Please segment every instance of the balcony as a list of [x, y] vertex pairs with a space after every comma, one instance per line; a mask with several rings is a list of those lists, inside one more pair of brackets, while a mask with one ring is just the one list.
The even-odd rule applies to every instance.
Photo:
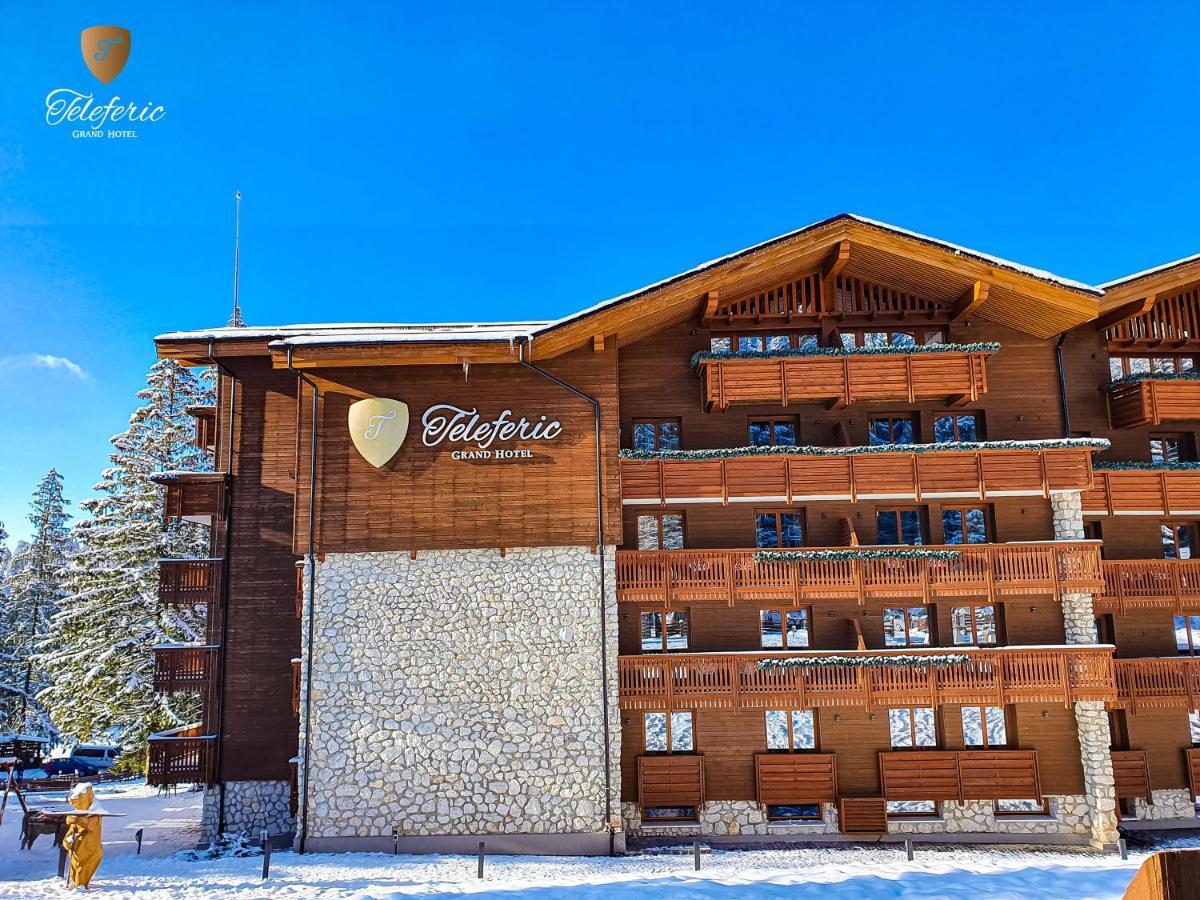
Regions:
[[168, 606], [191, 606], [216, 603], [221, 583], [222, 560], [218, 559], [188, 559], [184, 560], [164, 559], [159, 561], [159, 584], [158, 599], [160, 604]]
[[155, 657], [154, 686], [155, 691], [161, 693], [190, 692], [203, 692], [209, 688], [215, 676], [217, 653], [219, 649], [216, 645], [158, 645], [153, 648]]
[[166, 472], [153, 476], [151, 480], [165, 487], [163, 512], [164, 520], [177, 519], [210, 525], [223, 514], [226, 490], [226, 475], [218, 473], [180, 472]]
[[1128, 708], [1135, 713], [1141, 709], [1162, 708], [1195, 710], [1200, 707], [1200, 657], [1182, 657], [1123, 659], [1115, 661], [1117, 696], [1117, 706]]
[[882, 788], [885, 799], [894, 801], [917, 800], [949, 800], [959, 802], [971, 800], [1027, 799], [1041, 800], [1037, 752], [1029, 750], [965, 750], [961, 751], [913, 751], [881, 752], [879, 756]]
[[837, 798], [837, 776], [836, 755], [831, 753], [759, 753], [755, 755], [756, 798], [763, 806], [796, 805], [825, 802], [834, 802]]
[[182, 784], [213, 784], [215, 780], [213, 769], [215, 743], [216, 739], [213, 735], [204, 735], [202, 726], [198, 723], [150, 735], [148, 744], [147, 783], [152, 786], [164, 787]]
[[658, 807], [675, 808], [693, 808], [698, 812], [704, 801], [704, 778], [703, 757], [696, 755], [668, 754], [638, 756], [638, 789], [639, 805], [642, 809]]
[[1112, 383], [1105, 388], [1111, 424], [1115, 428], [1130, 428], [1180, 422], [1194, 422], [1200, 420], [1200, 381], [1193, 377], [1183, 378], [1162, 377]]
[[1148, 754], [1144, 751], [1131, 750], [1119, 751], [1114, 750], [1111, 754], [1111, 759], [1117, 799], [1143, 798], [1148, 801], [1152, 800], [1148, 764]]
[[[1007, 596], [1056, 595], [1063, 591], [1091, 592], [1102, 589], [1100, 549], [1098, 542], [1050, 542], [1038, 543], [933, 546], [922, 549], [960, 553], [957, 559], [900, 558], [866, 559], [810, 559], [819, 549], [795, 551], [795, 561], [756, 561], [757, 550], [618, 551], [617, 556], [617, 597], [619, 602], [671, 604], [699, 602], [777, 602], [797, 605], [821, 599], [856, 598], [860, 604], [873, 600], [903, 599], [928, 603], [941, 597], [968, 596], [996, 601]], [[858, 548], [864, 551], [898, 549], [894, 547]], [[849, 548], [824, 548], [835, 552]]]
[[780, 404], [822, 402], [839, 409], [857, 401], [912, 403], [921, 401], [974, 402], [987, 390], [986, 361], [992, 350], [977, 352], [941, 352], [792, 356], [753, 358], [699, 358], [695, 366], [702, 380], [702, 399], [706, 409], [727, 410], [731, 403]]
[[[942, 648], [872, 651], [741, 652], [718, 654], [625, 655], [619, 658], [620, 705], [625, 709], [720, 709], [811, 708], [859, 706], [867, 709], [936, 704], [1070, 703], [1076, 700], [1115, 700], [1112, 648], [1096, 647], [1026, 648]], [[891, 666], [854, 667], [838, 665], [766, 670], [758, 669], [760, 660], [800, 657], [876, 657], [889, 655], [909, 656], [965, 655], [968, 661], [943, 667]]]
[[215, 452], [216, 438], [216, 406], [197, 406], [187, 409], [187, 413], [194, 419], [194, 426], [195, 430], [194, 443], [199, 449]]
[[1126, 469], [1107, 469], [1097, 468], [1094, 472], [1094, 486], [1083, 495], [1083, 512], [1088, 515], [1200, 515], [1200, 469], [1195, 469], [1146, 466]]
[[644, 455], [622, 450], [621, 469], [622, 497], [625, 505], [719, 502], [781, 503], [881, 499], [990, 498], [1017, 496], [1048, 496], [1053, 492], [1085, 490], [1092, 486], [1091, 454], [1097, 445], [1082, 440], [1063, 445], [1063, 441], [1033, 441], [1015, 444], [936, 445], [917, 445], [928, 449], [879, 451], [875, 448], [740, 448], [724, 451], [669, 451]]
[[1188, 775], [1189, 785], [1193, 798], [1200, 797], [1200, 748], [1186, 748], [1184, 752], [1185, 756], [1185, 763]]
[[1171, 608], [1180, 612], [1185, 603], [1192, 605], [1200, 603], [1200, 560], [1163, 559], [1159, 560], [1107, 560], [1103, 562], [1104, 583], [1103, 594], [1093, 597], [1096, 611], [1125, 613], [1144, 608]]

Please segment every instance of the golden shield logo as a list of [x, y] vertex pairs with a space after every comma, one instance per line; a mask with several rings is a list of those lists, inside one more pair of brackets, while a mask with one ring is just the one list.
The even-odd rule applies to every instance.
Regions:
[[368, 398], [355, 402], [350, 406], [348, 415], [351, 438], [358, 452], [374, 467], [381, 467], [390, 461], [403, 443], [409, 427], [409, 411], [406, 403], [386, 398]]
[[81, 34], [81, 48], [84, 61], [93, 75], [103, 83], [108, 84], [121, 72], [129, 56], [131, 48], [131, 36], [128, 30], [118, 26], [103, 25], [86, 28]]

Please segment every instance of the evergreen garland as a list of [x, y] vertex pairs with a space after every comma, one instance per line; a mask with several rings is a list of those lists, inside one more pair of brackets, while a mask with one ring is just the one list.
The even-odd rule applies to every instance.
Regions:
[[941, 561], [950, 561], [958, 559], [962, 555], [962, 550], [925, 548], [906, 546], [898, 546], [894, 548], [857, 548], [810, 550], [771, 550], [756, 552], [752, 558], [757, 562], [776, 562], [793, 563], [811, 561], [870, 560], [889, 559], [921, 559]]
[[999, 350], [1001, 345], [994, 342], [977, 342], [961, 344], [952, 343], [931, 345], [868, 347], [845, 348], [841, 347], [792, 348], [757, 351], [700, 351], [691, 356], [691, 366], [696, 367], [701, 361], [718, 360], [795, 358], [814, 357], [835, 357], [930, 354], [995, 352]]
[[894, 667], [945, 668], [970, 662], [970, 657], [964, 654], [939, 654], [927, 655], [897, 654], [888, 656], [838, 656], [775, 658], [758, 661], [757, 669], [771, 671], [797, 668], [805, 669], [812, 668], [881, 668]]
[[1200, 461], [1160, 462], [1130, 461], [1098, 461], [1093, 464], [1094, 471], [1130, 471], [1135, 470], [1158, 471], [1188, 471], [1200, 469]]
[[1138, 372], [1109, 381], [1106, 388], [1149, 380], [1173, 380], [1200, 381], [1200, 371], [1191, 370], [1182, 372], [1168, 373]]
[[727, 459], [750, 456], [840, 456], [891, 453], [915, 453], [967, 451], [1076, 449], [1107, 450], [1110, 446], [1109, 440], [1098, 438], [1060, 438], [1040, 440], [1015, 440], [968, 442], [948, 442], [921, 444], [889, 444], [842, 447], [766, 445], [732, 448], [662, 451], [643, 451], [624, 449], [619, 452], [619, 458], [633, 460], [706, 460]]

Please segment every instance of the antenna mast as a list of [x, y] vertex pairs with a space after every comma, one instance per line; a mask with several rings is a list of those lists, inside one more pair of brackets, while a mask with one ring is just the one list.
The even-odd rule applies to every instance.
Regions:
[[239, 302], [239, 273], [240, 259], [239, 254], [240, 232], [240, 206], [242, 196], [239, 189], [235, 194], [235, 248], [233, 293], [234, 297], [233, 313], [228, 323], [228, 327], [245, 327], [245, 322], [242, 317]]

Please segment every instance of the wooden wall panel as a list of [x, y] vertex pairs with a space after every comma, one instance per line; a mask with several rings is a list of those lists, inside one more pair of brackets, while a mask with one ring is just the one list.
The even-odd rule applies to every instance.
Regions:
[[1186, 711], [1151, 709], [1138, 712], [1126, 711], [1126, 719], [1129, 735], [1130, 749], [1147, 750], [1151, 784], [1152, 789], [1180, 789], [1188, 787], [1188, 782], [1184, 756], [1181, 748], [1191, 746], [1188, 717]]
[[[319, 423], [317, 545], [319, 552], [349, 552], [596, 544], [594, 423], [591, 405], [528, 369], [512, 365], [477, 365], [465, 377], [461, 366], [440, 366], [319, 370], [316, 376], [323, 393]], [[434, 448], [423, 446], [420, 419], [429, 406], [446, 403], [465, 409], [477, 408], [486, 421], [511, 408], [512, 418], [549, 416], [562, 422], [562, 435], [552, 441], [498, 442], [492, 447], [532, 450], [533, 459], [487, 460], [453, 460], [450, 452], [473, 445], [446, 441]], [[600, 400], [602, 410], [608, 543], [621, 542], [619, 473], [615, 464], [618, 414], [615, 347], [605, 351], [580, 350], [545, 364], [544, 369]], [[376, 470], [353, 447], [347, 425], [347, 410], [354, 401], [369, 396], [389, 397], [409, 404], [411, 419], [406, 442], [388, 464]], [[311, 395], [306, 387], [301, 409], [295, 550], [304, 552], [307, 537], [308, 447]]]
[[[289, 373], [272, 370], [268, 361], [255, 358], [232, 361], [231, 367], [238, 377], [235, 411], [234, 472], [231, 494], [232, 546], [229, 559], [228, 631], [223, 654], [225, 669], [225, 713], [219, 778], [227, 781], [288, 779], [289, 760], [298, 750], [298, 722], [292, 708], [292, 658], [300, 653], [300, 628], [294, 609], [295, 561], [292, 544], [295, 449], [295, 380]], [[228, 381], [223, 386], [219, 424], [225, 430], [228, 419]], [[223, 543], [213, 549], [222, 553]]]

